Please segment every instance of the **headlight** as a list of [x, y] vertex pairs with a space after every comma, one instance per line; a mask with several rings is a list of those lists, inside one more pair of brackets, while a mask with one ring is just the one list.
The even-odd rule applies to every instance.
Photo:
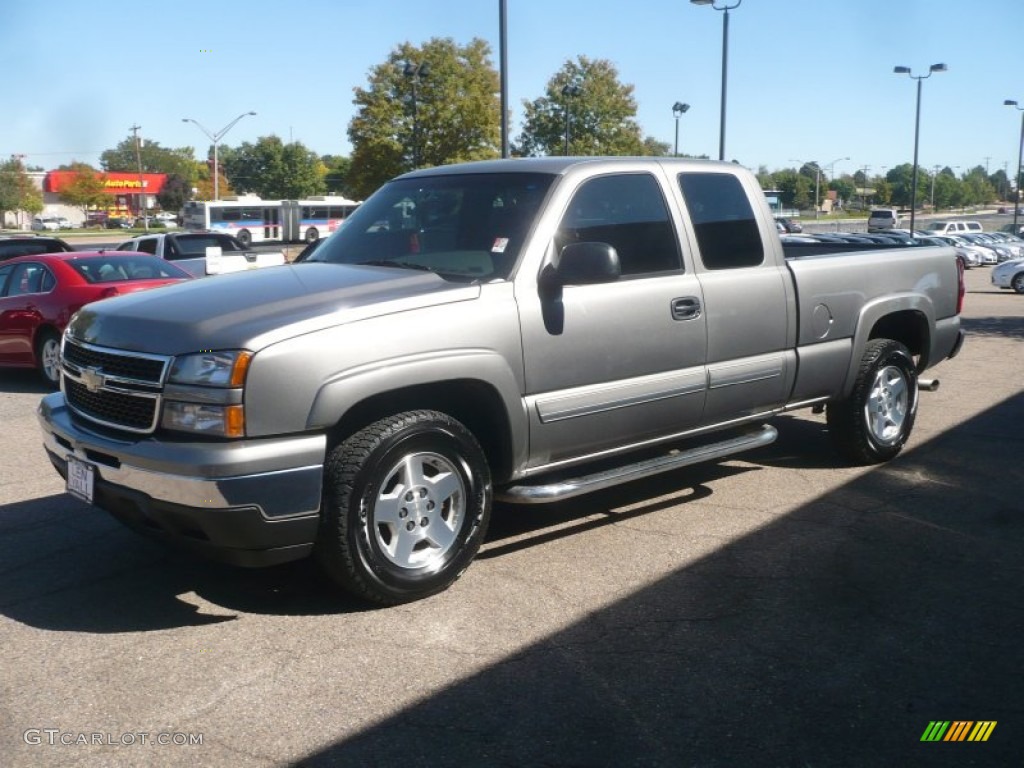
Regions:
[[212, 351], [180, 356], [174, 359], [168, 382], [180, 384], [187, 384], [216, 387], [240, 387], [244, 385], [245, 376], [253, 354], [243, 350], [233, 351]]
[[168, 429], [225, 437], [243, 437], [245, 428], [244, 419], [244, 405], [212, 405], [174, 401], [166, 401], [164, 406], [162, 426]]
[[160, 426], [170, 430], [222, 437], [245, 437], [245, 419], [242, 390], [253, 354], [245, 350], [208, 351], [176, 357], [171, 367]]

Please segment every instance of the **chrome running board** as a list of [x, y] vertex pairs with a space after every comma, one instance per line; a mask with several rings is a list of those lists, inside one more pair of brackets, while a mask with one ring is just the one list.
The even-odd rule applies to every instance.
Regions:
[[495, 495], [498, 500], [518, 504], [538, 504], [558, 501], [604, 489], [623, 483], [644, 478], [693, 464], [719, 459], [741, 452], [769, 445], [775, 441], [778, 433], [774, 427], [766, 424], [755, 430], [722, 441], [688, 449], [674, 451], [668, 454], [630, 464], [615, 467], [576, 477], [562, 479], [547, 483], [513, 485], [498, 490]]

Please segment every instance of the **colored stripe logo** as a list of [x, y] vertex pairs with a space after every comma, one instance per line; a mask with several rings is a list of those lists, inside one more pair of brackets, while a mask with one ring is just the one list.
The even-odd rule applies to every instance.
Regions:
[[935, 742], [939, 741], [956, 742], [969, 741], [973, 742], [988, 741], [998, 721], [930, 721], [920, 740], [924, 742]]

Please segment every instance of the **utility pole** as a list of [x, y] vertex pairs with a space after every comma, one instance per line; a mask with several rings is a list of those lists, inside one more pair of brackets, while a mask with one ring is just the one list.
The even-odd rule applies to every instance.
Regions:
[[130, 128], [133, 134], [135, 145], [137, 164], [139, 179], [139, 190], [138, 205], [139, 213], [143, 218], [145, 230], [148, 232], [149, 228], [147, 211], [144, 204], [144, 197], [145, 191], [141, 160], [141, 140], [138, 135], [138, 131], [141, 130], [141, 126], [134, 124]]

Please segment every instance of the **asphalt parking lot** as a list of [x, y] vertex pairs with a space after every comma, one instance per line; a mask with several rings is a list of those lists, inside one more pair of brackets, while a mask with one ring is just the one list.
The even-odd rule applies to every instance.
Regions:
[[[899, 459], [874, 469], [844, 466], [829, 447], [823, 416], [802, 412], [777, 418], [780, 441], [756, 452], [548, 507], [498, 507], [482, 554], [452, 590], [420, 603], [375, 611], [334, 593], [307, 563], [254, 572], [209, 564], [160, 548], [68, 495], [43, 454], [33, 410], [43, 391], [29, 372], [0, 371], [0, 644], [0, 763], [7, 766], [393, 766], [957, 766], [1020, 765], [1024, 749], [1024, 707], [1019, 700], [1024, 614], [1024, 297], [990, 287], [987, 268], [969, 271], [964, 323], [970, 335], [960, 356], [929, 373], [942, 381], [937, 392], [923, 394], [915, 434]], [[996, 721], [986, 743], [921, 742], [931, 721]]]

